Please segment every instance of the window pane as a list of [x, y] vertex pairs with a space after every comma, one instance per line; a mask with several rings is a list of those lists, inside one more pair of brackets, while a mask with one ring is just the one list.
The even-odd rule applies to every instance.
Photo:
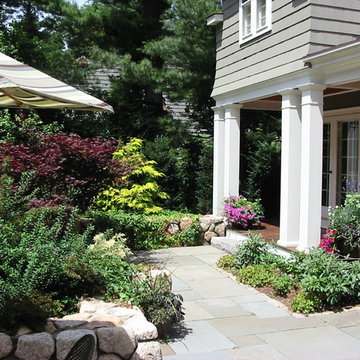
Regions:
[[330, 170], [330, 124], [324, 124], [323, 129], [323, 156], [322, 189], [322, 206], [329, 206], [329, 192]]
[[266, 0], [257, 0], [257, 28], [260, 28], [266, 26]]
[[337, 203], [342, 204], [347, 193], [357, 190], [359, 185], [359, 171], [358, 167], [359, 163], [359, 122], [356, 121], [352, 122], [339, 123], [339, 143], [340, 147], [338, 164], [339, 162], [338, 194]]
[[242, 6], [243, 14], [243, 36], [245, 36], [251, 33], [251, 5], [249, 1], [247, 3]]

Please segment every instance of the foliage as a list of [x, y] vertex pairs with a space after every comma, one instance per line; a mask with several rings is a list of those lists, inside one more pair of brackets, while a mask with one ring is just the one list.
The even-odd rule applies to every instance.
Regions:
[[302, 291], [297, 294], [291, 304], [291, 309], [295, 312], [307, 314], [312, 313], [318, 311], [322, 309], [322, 304], [321, 299], [320, 299], [316, 296], [313, 295], [315, 294], [309, 294], [305, 292]]
[[169, 198], [162, 200], [163, 207], [174, 210], [205, 213], [211, 208], [212, 190], [211, 172], [209, 176], [209, 169], [212, 163], [212, 140], [205, 136], [194, 134], [188, 134], [184, 131], [180, 132], [176, 136], [158, 136], [152, 141], [146, 141], [144, 144], [144, 151], [147, 156], [155, 160], [165, 176], [158, 179], [158, 184], [168, 193]]
[[343, 244], [350, 246], [350, 250], [357, 249], [360, 244], [360, 192], [354, 192], [346, 195], [346, 196], [344, 205], [338, 206], [330, 210], [329, 215], [329, 229], [335, 232], [335, 245], [338, 249]]
[[[95, 222], [96, 231], [105, 231], [108, 229], [115, 229], [116, 232], [124, 233], [127, 240], [127, 245], [134, 250], [140, 250], [153, 249], [172, 246], [190, 246], [199, 245], [203, 242], [201, 229], [198, 222], [198, 216], [191, 214], [187, 214], [167, 211], [154, 215], [149, 215], [128, 213], [120, 211], [116, 212], [91, 211], [88, 215], [94, 218]], [[176, 222], [188, 215], [192, 220], [192, 224], [186, 231], [178, 232], [173, 235], [166, 232], [167, 226], [172, 222]]]
[[248, 284], [254, 287], [270, 286], [273, 282], [275, 278], [275, 274], [270, 271], [269, 272], [269, 268], [257, 265], [258, 266], [248, 266], [239, 270], [237, 274], [237, 280], [243, 283]]
[[196, 188], [195, 192], [196, 204], [196, 211], [203, 214], [212, 213], [212, 194], [213, 190], [212, 183], [212, 178], [209, 173], [209, 169], [213, 169], [213, 143], [207, 138], [203, 138], [201, 142], [202, 148], [201, 146], [198, 162], [198, 168], [195, 173]]
[[89, 252], [90, 250], [94, 256], [99, 257], [103, 257], [101, 258], [108, 257], [114, 255], [119, 259], [123, 259], [130, 255], [131, 255], [131, 251], [126, 245], [126, 239], [123, 234], [117, 233], [119, 234], [113, 234], [113, 231], [110, 230], [104, 233], [99, 233], [95, 235], [93, 239], [94, 243], [89, 246]]
[[232, 196], [224, 200], [224, 210], [223, 215], [230, 225], [237, 226], [242, 229], [247, 229], [251, 228], [254, 224], [260, 224], [262, 219], [264, 218], [262, 206], [260, 204], [259, 200], [252, 202], [248, 201], [244, 196], [241, 195], [237, 196]]
[[42, 208], [33, 210], [27, 214], [22, 214], [23, 220], [21, 224], [15, 224], [9, 220], [1, 219], [0, 234], [0, 298], [2, 299], [0, 307], [0, 326], [5, 330], [15, 329], [18, 324], [22, 323], [41, 326], [47, 316], [60, 315], [75, 310], [76, 304], [80, 296], [92, 296], [100, 291], [99, 284], [100, 279], [89, 264], [85, 260], [84, 256], [90, 229], [82, 234], [74, 232], [76, 213], [61, 209]]
[[275, 292], [275, 294], [281, 296], [286, 297], [294, 287], [295, 286], [295, 282], [293, 278], [287, 275], [281, 275], [277, 277], [276, 277], [272, 283], [272, 286]]
[[[276, 295], [287, 296], [293, 289], [297, 292], [301, 290], [293, 306], [294, 311], [299, 311], [303, 308], [305, 312], [318, 310], [322, 308], [332, 308], [354, 303], [357, 303], [360, 295], [360, 263], [343, 260], [336, 252], [327, 253], [323, 248], [313, 248], [308, 255], [298, 252], [292, 252], [290, 257], [286, 258], [276, 254], [272, 249], [270, 245], [263, 242], [260, 236], [254, 237], [250, 235], [250, 239], [242, 243], [234, 256], [235, 260], [234, 265], [228, 267], [226, 258], [224, 268], [231, 271], [239, 269], [237, 279], [253, 286], [271, 286]], [[222, 266], [221, 261], [218, 266]]]
[[235, 260], [235, 256], [233, 255], [224, 255], [218, 260], [217, 265], [218, 267], [229, 270], [235, 268], [236, 261]]
[[171, 0], [169, 9], [163, 15], [163, 36], [146, 43], [145, 52], [162, 60], [163, 66], [156, 79], [159, 86], [170, 98], [180, 100], [187, 99], [186, 108], [189, 118], [195, 126], [212, 133], [212, 119], [213, 115], [211, 109], [213, 102], [210, 96], [215, 72], [215, 51], [216, 39], [214, 30], [206, 26], [206, 18], [221, 8], [218, 0], [199, 0], [195, 2], [187, 0]]
[[165, 175], [155, 169], [156, 162], [152, 160], [147, 160], [141, 151], [142, 145], [142, 140], [137, 138], [133, 138], [125, 145], [117, 149], [114, 153], [114, 160], [119, 161], [120, 164], [126, 162], [134, 169], [122, 178], [122, 185], [118, 187], [113, 186], [103, 191], [96, 200], [96, 204], [104, 210], [113, 210], [111, 211], [124, 210], [147, 214], [160, 212], [163, 209], [155, 203], [159, 199], [165, 199], [169, 196], [165, 192], [161, 191], [156, 179]]
[[242, 194], [251, 201], [261, 198], [264, 207], [266, 216], [273, 216], [279, 213], [280, 205], [280, 172], [281, 158], [280, 154], [281, 148], [281, 117], [279, 113], [268, 111], [257, 111], [245, 109], [241, 111], [242, 124], [241, 129], [241, 166], [240, 189]]
[[244, 241], [239, 244], [235, 254], [234, 253], [235, 259], [235, 264], [237, 268], [244, 268], [251, 265], [258, 265], [264, 263], [264, 259], [267, 253], [267, 244], [263, 240], [261, 234], [256, 234], [249, 232], [248, 235], [249, 236], [248, 240]]
[[360, 287], [359, 283], [360, 277], [360, 263], [354, 262], [340, 261], [338, 254], [329, 255], [320, 249], [313, 249], [308, 257], [304, 257], [303, 266], [304, 272], [301, 279], [301, 285], [305, 292], [315, 295], [321, 299], [324, 304], [335, 305], [340, 305], [345, 302], [350, 302], [354, 299], [358, 298], [360, 293]]
[[61, 126], [55, 122], [45, 125], [36, 112], [32, 110], [27, 114], [21, 111], [12, 115], [8, 109], [0, 110], [0, 142], [8, 142], [18, 144], [35, 141], [39, 135], [39, 131], [45, 134], [53, 134], [61, 130]]
[[38, 188], [36, 195], [30, 202], [30, 206], [57, 206], [63, 204], [75, 205], [82, 209], [86, 209], [94, 197], [99, 191], [115, 181], [120, 181], [130, 168], [126, 164], [112, 159], [112, 154], [116, 147], [114, 140], [105, 140], [99, 137], [83, 139], [76, 135], [66, 135], [62, 133], [50, 134], [41, 133], [31, 142], [19, 145], [8, 142], [1, 144], [0, 151], [0, 162], [8, 161], [9, 167], [8, 173], [13, 177], [17, 186], [23, 172], [31, 172], [33, 176], [33, 189]]
[[171, 293], [168, 280], [165, 276], [158, 276], [154, 279], [148, 279], [143, 282], [144, 286], [138, 296], [139, 305], [144, 311], [145, 315], [150, 322], [157, 326], [162, 324], [173, 323], [183, 320], [184, 316], [182, 309], [183, 296]]

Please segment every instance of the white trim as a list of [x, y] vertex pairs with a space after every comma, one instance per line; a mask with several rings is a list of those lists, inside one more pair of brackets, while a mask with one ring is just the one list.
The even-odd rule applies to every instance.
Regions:
[[218, 24], [223, 22], [223, 19], [224, 15], [219, 13], [216, 13], [207, 18], [207, 25], [210, 26], [214, 26], [218, 25]]
[[[239, 0], [239, 44], [242, 44], [263, 34], [271, 30], [271, 26], [272, 22], [271, 20], [272, 10], [271, 11], [272, 1], [270, 0], [265, 0], [266, 13], [265, 16], [265, 25], [258, 27], [259, 13], [259, 0], [246, 0], [243, 4], [242, 0]], [[250, 21], [249, 26], [250, 28], [248, 33], [244, 34], [244, 22], [245, 16], [244, 7], [250, 12]]]

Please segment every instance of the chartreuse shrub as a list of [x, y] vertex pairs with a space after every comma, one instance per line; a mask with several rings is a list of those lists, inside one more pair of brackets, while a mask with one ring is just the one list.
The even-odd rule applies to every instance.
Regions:
[[[199, 215], [187, 214], [169, 211], [164, 211], [158, 214], [150, 215], [129, 213], [122, 211], [90, 211], [87, 215], [94, 218], [96, 231], [105, 231], [108, 229], [115, 229], [115, 231], [125, 234], [127, 240], [127, 244], [132, 250], [151, 249], [173, 246], [191, 246], [203, 244], [202, 231], [198, 221]], [[192, 223], [187, 231], [180, 231], [172, 235], [166, 233], [166, 229], [169, 224], [174, 221], [179, 220], [185, 216], [192, 218]]]
[[[235, 259], [232, 269], [237, 268], [237, 280], [256, 287], [268, 286], [273, 288], [274, 294], [286, 297], [291, 292], [297, 293], [291, 306], [294, 311], [307, 313], [329, 308], [340, 307], [345, 305], [358, 303], [360, 296], [360, 263], [345, 261], [336, 253], [329, 254], [323, 248], [313, 248], [308, 255], [298, 252], [293, 252], [289, 258], [285, 258], [272, 252], [271, 245], [263, 243], [260, 238], [250, 235], [250, 239], [240, 245], [233, 259]], [[219, 264], [226, 269], [222, 264], [228, 264], [228, 257], [223, 260], [220, 259]]]
[[150, 214], [161, 212], [162, 208], [156, 203], [160, 199], [165, 199], [169, 196], [165, 192], [161, 191], [156, 179], [165, 175], [155, 169], [156, 162], [151, 160], [147, 160], [141, 151], [142, 143], [142, 139], [133, 138], [124, 146], [118, 148], [113, 155], [113, 159], [121, 162], [125, 161], [134, 168], [130, 173], [126, 174], [122, 179], [127, 184], [119, 186], [113, 185], [99, 194], [96, 200], [97, 206], [104, 210], [110, 210], [114, 211], [123, 210], [139, 213]]

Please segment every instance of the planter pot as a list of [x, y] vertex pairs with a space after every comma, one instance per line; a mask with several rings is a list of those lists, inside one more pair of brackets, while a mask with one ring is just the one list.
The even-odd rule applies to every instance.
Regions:
[[360, 249], [359, 245], [357, 248], [352, 248], [348, 245], [346, 245], [342, 243], [343, 244], [337, 244], [337, 248], [339, 251], [341, 255], [345, 256], [350, 255], [350, 258], [360, 259]]
[[171, 332], [172, 328], [172, 326], [173, 322], [170, 320], [165, 323], [160, 324], [156, 325], [156, 326], [158, 333], [158, 338], [162, 339], [166, 337], [165, 336]]

